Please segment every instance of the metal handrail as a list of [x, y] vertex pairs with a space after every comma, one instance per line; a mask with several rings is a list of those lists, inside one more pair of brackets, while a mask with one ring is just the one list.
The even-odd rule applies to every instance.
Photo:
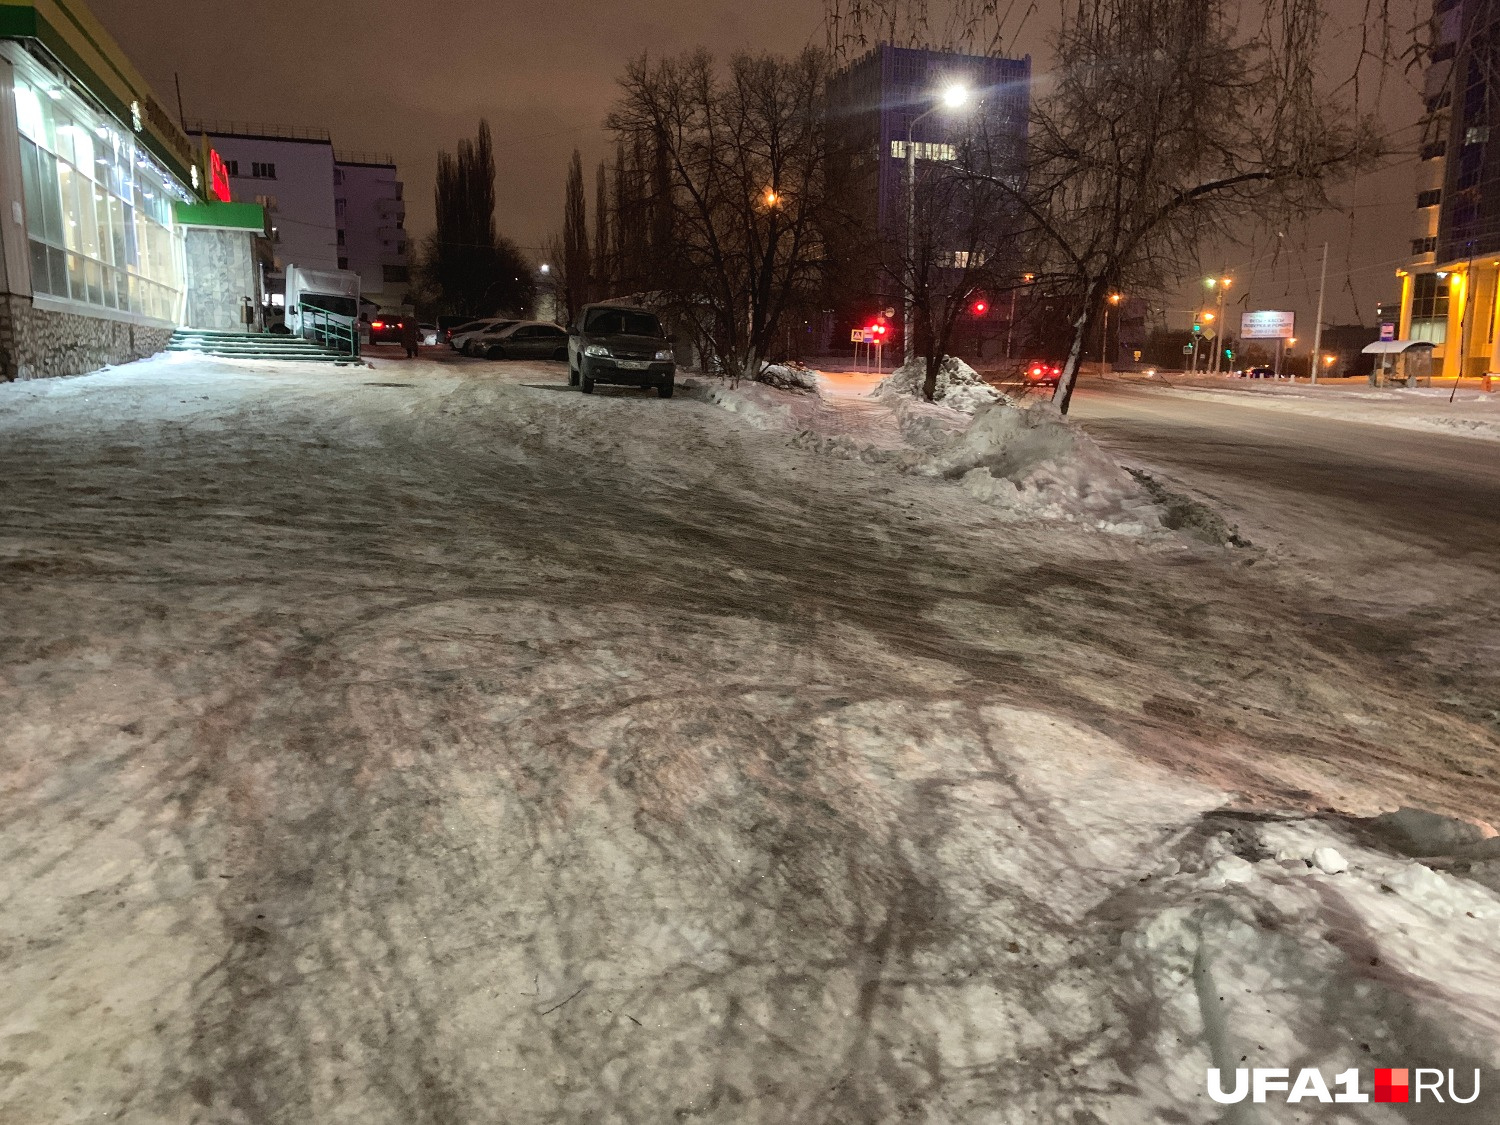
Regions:
[[345, 354], [357, 359], [360, 355], [360, 333], [355, 326], [335, 319], [325, 311], [304, 304], [301, 309], [302, 337], [325, 348]]

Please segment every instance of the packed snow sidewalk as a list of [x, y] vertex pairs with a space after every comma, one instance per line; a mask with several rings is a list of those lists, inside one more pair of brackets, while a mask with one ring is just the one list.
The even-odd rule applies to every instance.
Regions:
[[[1221, 1122], [1203, 1083], [1207, 1066], [1361, 1068], [1500, 1065], [1499, 901], [1488, 832], [1417, 820], [1355, 822], [1406, 803], [1491, 822], [1500, 806], [1493, 730], [1453, 715], [1436, 676], [1392, 667], [1336, 593], [1307, 594], [1277, 560], [1156, 530], [1130, 536], [995, 505], [950, 472], [922, 473], [940, 455], [994, 451], [986, 433], [898, 450], [884, 416], [858, 411], [898, 458], [854, 456], [807, 439], [841, 407], [806, 395], [706, 385], [672, 401], [623, 390], [577, 395], [556, 365], [381, 361], [358, 371], [163, 359], [79, 379], [0, 387], [1, 630], [0, 849], [0, 1118], [19, 1121], [536, 1122]], [[1265, 1107], [1264, 1121], [1395, 1122], [1388, 1106]], [[1491, 1098], [1430, 1119], [1493, 1123]]]

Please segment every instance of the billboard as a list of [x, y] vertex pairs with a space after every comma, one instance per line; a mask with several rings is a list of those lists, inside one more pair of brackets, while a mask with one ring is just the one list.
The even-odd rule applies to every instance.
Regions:
[[1295, 313], [1287, 311], [1255, 311], [1242, 314], [1241, 338], [1246, 340], [1267, 339], [1292, 339], [1295, 335]]

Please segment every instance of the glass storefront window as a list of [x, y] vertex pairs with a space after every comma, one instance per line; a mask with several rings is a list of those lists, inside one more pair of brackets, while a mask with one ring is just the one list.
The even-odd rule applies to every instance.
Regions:
[[94, 109], [70, 89], [50, 79], [39, 66], [17, 67], [15, 96], [34, 293], [173, 323], [178, 319], [184, 285], [181, 233], [174, 225], [171, 202], [182, 190], [168, 180], [129, 131]]

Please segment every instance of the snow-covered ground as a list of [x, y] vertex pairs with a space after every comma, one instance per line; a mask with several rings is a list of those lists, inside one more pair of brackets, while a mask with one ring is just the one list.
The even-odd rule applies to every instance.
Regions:
[[78, 379], [0, 386], [0, 705], [7, 717], [0, 745], [0, 1120], [23, 1122], [878, 1122], [1495, 1122], [1500, 1087], [1470, 1107], [1270, 1106], [1227, 1111], [1207, 1099], [1208, 1066], [1361, 1068], [1449, 1066], [1500, 1066], [1500, 902], [1488, 828], [1411, 839], [1360, 818], [1412, 804], [1482, 823], [1500, 816], [1496, 728], [1447, 706], [1437, 677], [1390, 664], [1393, 629], [1331, 586], [1308, 590], [1293, 556], [1213, 546], [1160, 528], [1125, 537], [1070, 520], [1023, 519], [930, 466], [952, 451], [966, 422], [936, 407], [892, 408], [830, 383], [819, 397], [688, 377], [672, 401], [619, 388], [578, 395], [559, 365], [451, 362], [445, 357], [346, 370], [167, 357]]
[[1137, 376], [1119, 377], [1136, 385], [1161, 387], [1164, 393], [1188, 396], [1233, 397], [1238, 401], [1263, 409], [1296, 412], [1312, 416], [1429, 432], [1454, 434], [1500, 441], [1500, 393], [1464, 387], [1454, 393], [1453, 387], [1373, 388], [1362, 382], [1340, 381], [1332, 385], [1251, 380], [1167, 374], [1153, 379]]

